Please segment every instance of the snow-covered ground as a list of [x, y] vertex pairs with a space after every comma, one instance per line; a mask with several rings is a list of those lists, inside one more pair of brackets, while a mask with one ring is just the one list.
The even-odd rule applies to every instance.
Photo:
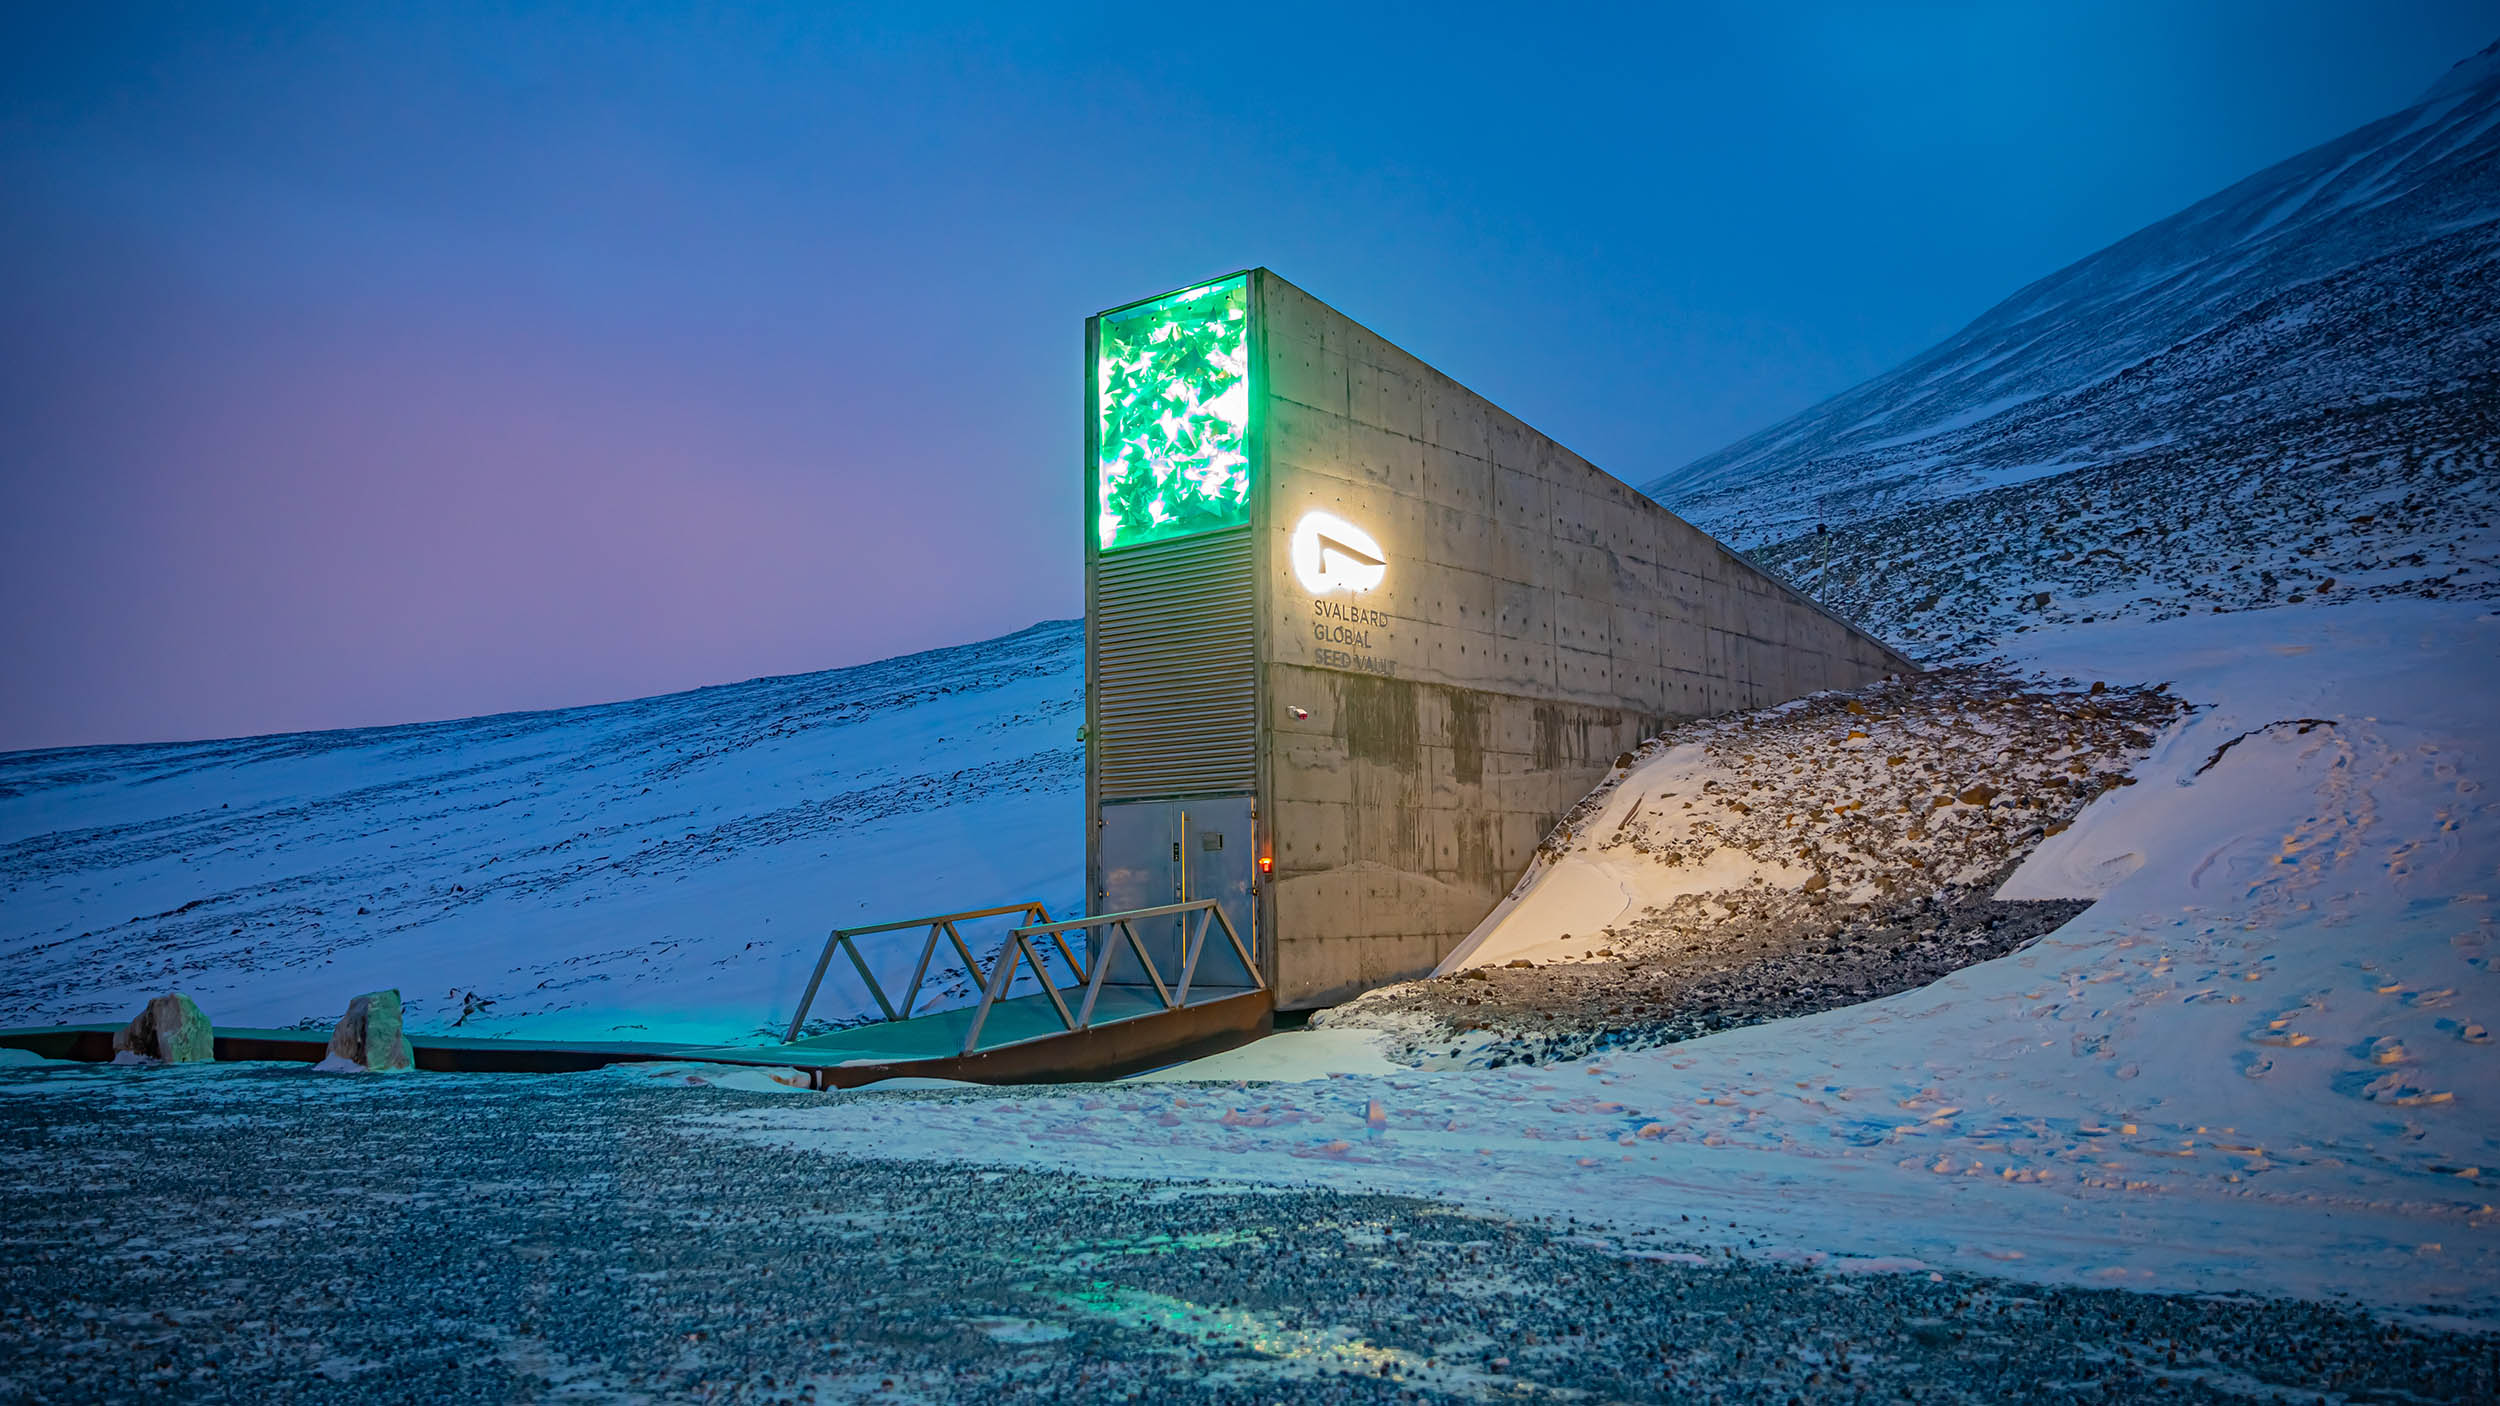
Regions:
[[[2374, 602], [2036, 632], [2022, 663], [2053, 675], [2170, 682], [2201, 709], [2138, 768], [2139, 784], [2102, 799], [2016, 872], [2009, 892], [2101, 897], [2087, 914], [2026, 951], [1882, 1001], [1582, 1064], [1471, 1071], [1344, 1074], [1287, 1082], [1003, 1092], [994, 1100], [848, 1099], [730, 1118], [749, 1135], [799, 1144], [1101, 1172], [1373, 1188], [1608, 1222], [1628, 1245], [1643, 1235], [1862, 1267], [1929, 1265], [2090, 1284], [2351, 1297], [2379, 1307], [2490, 1318], [2500, 1310], [2500, 1048], [2494, 924], [2500, 841], [2491, 765], [2500, 752], [2500, 614], [2473, 602]], [[1205, 1072], [1313, 1074], [1331, 1059], [1297, 1054], [1290, 1034]]]
[[[2100, 901], [2030, 947], [1886, 999], [1576, 1063], [1383, 1070], [1402, 1031], [1367, 1042], [1354, 1022], [1276, 1038], [1186, 1071], [1217, 1082], [1007, 1091], [991, 1098], [802, 1100], [721, 1120], [752, 1138], [984, 1163], [1407, 1192], [1509, 1212], [1599, 1219], [1615, 1244], [1799, 1256], [1841, 1269], [1951, 1268], [2075, 1283], [2328, 1297], [2500, 1324], [2500, 986], [2493, 974], [2500, 824], [2492, 793], [2500, 750], [2500, 536], [2495, 535], [2490, 332], [2500, 314], [2500, 196], [2489, 157], [2500, 110], [2499, 48], [2408, 109], [2256, 177], [2034, 285], [1924, 357], [1652, 486], [1653, 493], [1928, 659], [1988, 659], [2046, 678], [2167, 685], [2194, 709], [2014, 872], [2001, 897]], [[1884, 874], [1766, 844], [1690, 848], [1694, 825], [1648, 826], [1679, 862], [1616, 850], [1643, 795], [1703, 812], [1742, 779], [1706, 750], [1649, 756], [1634, 784], [1560, 834], [1563, 849], [1457, 963], [1597, 957], [1638, 911], [1741, 887], [1855, 897]], [[2012, 753], [2034, 742], [1972, 735], [1970, 764], [2040, 786], [2069, 758]], [[1726, 806], [1714, 822], [1731, 837], [1764, 818]]]
[[[329, 1027], [357, 992], [398, 987], [414, 1032], [737, 1043], [781, 1034], [830, 927], [1037, 898], [1058, 914], [1082, 896], [1081, 626], [1062, 621], [987, 642], [838, 670], [563, 711], [204, 743], [73, 749], [0, 755], [0, 1026], [124, 1020], [153, 994], [179, 987], [225, 1026]], [[810, 1017], [839, 1019], [869, 1006], [848, 972], [834, 972]], [[885, 948], [904, 979], [916, 945]]]
[[[1847, 1270], [1955, 1268], [2090, 1284], [2302, 1294], [2500, 1322], [2500, 985], [2493, 976], [2500, 739], [2500, 461], [2494, 461], [2492, 329], [2500, 324], [2500, 48], [2407, 110], [2261, 175], [2033, 286], [1926, 356], [1652, 488], [1926, 659], [2006, 659], [2043, 677], [2169, 686], [2196, 710], [2153, 738], [2095, 743], [2090, 807], [2032, 852], [2001, 895], [2100, 902], [2031, 947], [1886, 999], [1577, 1063], [1427, 1071], [1398, 1068], [1356, 1024], [1284, 1036], [1152, 1079], [1077, 1089], [808, 1096], [718, 1119], [743, 1135], [819, 1148], [1144, 1176], [1374, 1188], [1611, 1223], [1616, 1244], [1800, 1256]], [[1067, 621], [980, 644], [846, 670], [583, 709], [358, 732], [0, 756], [0, 1025], [123, 1019], [148, 995], [179, 986], [227, 1025], [328, 1025], [356, 992], [398, 986], [415, 1031], [741, 1041], [778, 1033], [828, 926], [1025, 898], [1069, 909], [1081, 893], [1081, 629]], [[1704, 753], [1663, 754], [1618, 811], [1557, 837], [1564, 851], [1463, 961], [1582, 956], [1636, 909], [1742, 885], [1852, 899], [1928, 848], [1711, 849], [1671, 868], [1604, 852], [1612, 841], [1683, 847], [1698, 829], [1631, 822], [1637, 795], [1693, 804], [1738, 775]], [[2038, 789], [2080, 753], [2005, 755], [2032, 743], [1981, 726], [1966, 738], [1974, 767]], [[1957, 797], [1934, 821], [2029, 844], [2012, 802]], [[815, 1013], [839, 1020], [860, 1003], [838, 986]], [[2122, 760], [2136, 784], [2098, 784]]]

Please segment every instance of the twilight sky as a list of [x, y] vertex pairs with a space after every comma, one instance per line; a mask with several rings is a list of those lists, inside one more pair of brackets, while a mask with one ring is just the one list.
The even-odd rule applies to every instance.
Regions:
[[2397, 108], [2499, 32], [2487, 1], [1641, 6], [1611, 16], [1532, 6], [997, 7], [788, 5], [689, 19], [675, 7], [393, 4], [11, 5], [0, 39], [0, 749], [369, 724], [601, 701], [969, 641], [1080, 610], [1080, 322], [1089, 311], [1252, 263], [1268, 265], [1628, 480], [1643, 481], [1890, 366], [2032, 280], [2273, 161]]

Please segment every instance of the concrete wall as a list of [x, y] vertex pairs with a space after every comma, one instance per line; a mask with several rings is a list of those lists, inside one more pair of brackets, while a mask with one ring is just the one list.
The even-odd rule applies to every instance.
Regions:
[[[1909, 669], [1907, 661], [1779, 585], [1634, 490], [1281, 279], [1260, 273], [1266, 369], [1262, 770], [1274, 869], [1265, 893], [1282, 1005], [1327, 1005], [1375, 984], [1428, 971], [1508, 892], [1553, 822], [1600, 780], [1614, 758], [1669, 719], [1760, 706]], [[1312, 508], [1333, 512], [1376, 536], [1390, 565], [1378, 589], [1312, 599], [1294, 578], [1287, 549], [1293, 526]]]

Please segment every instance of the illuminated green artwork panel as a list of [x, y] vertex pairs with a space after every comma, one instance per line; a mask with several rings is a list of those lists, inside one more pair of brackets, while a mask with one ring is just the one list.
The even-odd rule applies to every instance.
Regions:
[[1099, 325], [1097, 491], [1099, 545], [1106, 550], [1242, 524], [1249, 518], [1248, 278], [1239, 276], [1176, 293], [1102, 318]]

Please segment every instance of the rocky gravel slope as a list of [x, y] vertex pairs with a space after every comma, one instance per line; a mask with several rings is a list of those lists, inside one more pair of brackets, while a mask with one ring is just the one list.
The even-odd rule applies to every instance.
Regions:
[[2500, 390], [2500, 44], [2462, 64], [2414, 105], [2269, 169], [2021, 290], [1940, 345], [1825, 403], [1646, 485], [1647, 492], [1919, 658], [1975, 658], [2026, 627], [2406, 595], [2486, 599], [2500, 592], [2500, 465], [2493, 458]]
[[1959, 667], [1680, 727], [1646, 743], [1556, 828], [1523, 890], [1570, 863], [1599, 868], [1629, 895], [1623, 915], [1594, 929], [1549, 936], [1526, 911], [1513, 918], [1523, 934], [1496, 929], [1442, 977], [1383, 988], [1315, 1018], [1318, 1025], [1390, 1030], [1393, 1056], [1424, 1065], [1496, 1065], [1666, 1042], [1890, 994], [2012, 951], [2083, 910], [2084, 902], [2002, 902], [1989, 897], [2023, 855], [2103, 792], [2132, 783], [2127, 771], [2186, 706], [2159, 688], [2029, 683], [1989, 670]]

